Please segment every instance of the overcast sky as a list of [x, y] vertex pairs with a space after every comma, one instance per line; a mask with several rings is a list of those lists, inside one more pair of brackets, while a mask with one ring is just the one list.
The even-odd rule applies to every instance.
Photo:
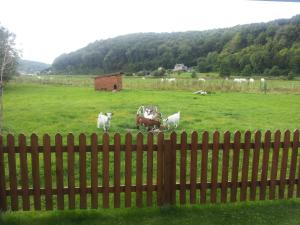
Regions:
[[202, 30], [225, 27], [256, 22], [264, 22], [279, 18], [289, 18], [300, 13], [300, 3], [266, 2], [239, 0], [212, 0], [206, 1], [194, 0], [93, 0], [0, 0], [0, 24], [8, 29], [17, 35], [17, 40], [18, 48], [22, 50], [24, 59], [34, 60], [43, 62], [50, 63], [58, 56], [63, 53], [67, 53], [79, 49], [96, 40], [108, 38], [130, 33], [143, 32], [168, 32], [198, 30]]

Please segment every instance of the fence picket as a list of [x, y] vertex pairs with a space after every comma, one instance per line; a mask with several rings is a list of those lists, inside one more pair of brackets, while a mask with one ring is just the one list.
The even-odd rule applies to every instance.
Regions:
[[74, 209], [75, 207], [75, 183], [74, 164], [74, 160], [75, 162], [74, 153], [74, 135], [72, 134], [68, 134], [67, 138], [67, 142], [68, 162], [68, 169], [67, 167], [68, 173], [68, 184], [69, 196], [68, 194], [69, 200], [69, 209]]
[[119, 208], [120, 206], [120, 146], [121, 140], [119, 132], [114, 135], [114, 147], [115, 145], [114, 154], [114, 206], [115, 208]]
[[186, 168], [187, 150], [187, 133], [185, 132], [184, 131], [181, 135], [181, 142], [180, 161], [180, 204], [185, 204], [186, 202]]
[[[299, 130], [295, 130], [297, 131], [294, 131], [293, 140], [292, 153], [290, 167], [289, 179], [288, 194], [288, 198], [292, 198], [294, 193], [295, 177], [296, 173], [297, 159], [298, 154], [299, 138]], [[297, 172], [300, 173], [300, 171]]]
[[162, 205], [164, 201], [163, 184], [164, 171], [162, 170], [164, 169], [163, 164], [163, 149], [164, 139], [164, 135], [161, 131], [158, 135], [157, 140], [157, 202], [158, 206], [160, 206]]
[[255, 200], [256, 198], [256, 190], [258, 174], [259, 159], [261, 144], [261, 133], [260, 131], [256, 131], [255, 133], [254, 146], [253, 153], [252, 170], [252, 174], [250, 192], [250, 200]]
[[273, 154], [272, 159], [271, 176], [270, 184], [269, 199], [271, 200], [275, 198], [276, 181], [277, 177], [278, 165], [278, 161], [280, 145], [281, 132], [278, 130], [275, 132]]
[[125, 152], [125, 207], [131, 207], [131, 188], [132, 166], [132, 135], [129, 133], [126, 134], [125, 143], [126, 147]]
[[50, 137], [47, 133], [43, 138], [44, 152], [44, 168], [45, 186], [45, 196], [46, 206], [46, 210], [51, 210], [53, 209], [52, 196], [52, 184], [51, 165], [51, 154]]
[[230, 200], [231, 202], [235, 202], [237, 198], [237, 184], [238, 180], [239, 164], [240, 146], [241, 146], [240, 143], [241, 134], [238, 130], [234, 135], [234, 143], [233, 154], [232, 173], [231, 185]]
[[11, 208], [13, 211], [17, 211], [18, 209], [18, 202], [17, 187], [17, 183], [16, 164], [15, 145], [14, 141], [14, 137], [12, 134], [8, 134], [7, 136], [8, 154], [9, 173], [9, 181], [11, 193]]
[[32, 173], [33, 181], [34, 199], [34, 209], [37, 210], [41, 210], [41, 202], [40, 183], [39, 164], [38, 142], [38, 138], [36, 134], [32, 134], [31, 137], [31, 148], [32, 166]]
[[86, 137], [84, 134], [80, 134], [79, 137], [79, 177], [80, 195], [80, 208], [82, 209], [86, 209], [87, 207], [87, 189], [86, 191], [87, 184], [86, 179], [87, 181], [86, 170]]
[[103, 206], [104, 208], [108, 208], [109, 206], [109, 137], [108, 133], [104, 133], [103, 136]]
[[63, 169], [63, 158], [62, 147], [63, 149], [62, 140], [62, 136], [59, 134], [58, 133], [55, 137], [55, 142], [56, 146], [55, 150], [56, 160], [56, 175], [57, 193], [57, 207], [59, 210], [63, 210], [64, 208], [64, 201], [63, 190], [64, 186]]
[[152, 201], [153, 183], [153, 133], [149, 132], [147, 138], [147, 206], [152, 206]]
[[98, 148], [97, 150], [98, 138], [97, 136], [94, 132], [91, 136], [91, 205], [93, 209], [97, 209], [98, 207]]
[[249, 162], [249, 156], [251, 141], [251, 133], [250, 131], [246, 131], [245, 136], [245, 145], [243, 154], [242, 171], [242, 182], [241, 186], [240, 199], [241, 201], [245, 201], [247, 198], [247, 184], [248, 180]]
[[138, 133], [137, 136], [137, 142], [136, 161], [136, 206], [138, 207], [142, 207], [142, 203], [143, 199], [142, 192], [143, 174], [143, 135], [142, 133]]
[[217, 192], [218, 174], [218, 165], [219, 147], [219, 137], [220, 135], [218, 131], [215, 131], [213, 135], [213, 141], [212, 160], [212, 164], [211, 183], [211, 201], [212, 203], [216, 203], [217, 199]]
[[26, 139], [24, 135], [20, 133], [19, 138], [20, 157], [20, 166], [21, 180], [22, 194], [22, 198], [23, 210], [26, 211], [30, 210], [30, 205], [29, 190], [28, 171], [28, 165], [26, 147]]
[[191, 152], [190, 175], [190, 202], [191, 204], [195, 204], [196, 202], [196, 194], [197, 168], [197, 150], [198, 136], [197, 132], [194, 131], [192, 134], [191, 141]]
[[209, 135], [207, 131], [204, 131], [202, 135], [202, 144], [201, 167], [201, 176], [200, 199], [200, 203], [206, 203], [206, 198], [207, 180], [207, 171], [208, 153], [208, 145]]
[[261, 177], [260, 194], [260, 200], [265, 200], [266, 195], [267, 177], [268, 173], [269, 155], [270, 147], [271, 143], [271, 133], [272, 132], [268, 131], [265, 133], [264, 144], [263, 154], [262, 165]]
[[5, 167], [4, 160], [3, 143], [3, 138], [0, 134], [0, 211], [6, 211], [7, 209], [6, 189], [5, 178]]
[[170, 172], [171, 177], [170, 182], [171, 200], [170, 204], [176, 204], [176, 147], [175, 147], [177, 143], [177, 136], [176, 132], [173, 131], [170, 136], [171, 146], [171, 174]]
[[222, 172], [221, 191], [221, 202], [223, 203], [227, 202], [227, 197], [228, 179], [228, 174], [229, 158], [230, 140], [230, 132], [228, 131], [227, 130], [224, 134], [224, 145], [223, 149], [222, 168]]
[[285, 182], [286, 177], [287, 163], [288, 159], [288, 155], [290, 144], [290, 132], [291, 131], [287, 130], [284, 135], [284, 146], [282, 152], [281, 168], [280, 173], [279, 193], [279, 199], [283, 199], [284, 198], [285, 188], [286, 180]]

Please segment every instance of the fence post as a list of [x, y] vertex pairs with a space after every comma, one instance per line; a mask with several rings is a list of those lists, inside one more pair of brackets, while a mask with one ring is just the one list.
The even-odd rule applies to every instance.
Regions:
[[171, 149], [176, 147], [172, 145], [172, 144], [171, 140], [165, 140], [164, 142], [164, 146], [163, 169], [164, 173], [163, 180], [164, 192], [163, 190], [164, 196], [163, 201], [163, 205], [168, 205], [173, 204], [176, 202], [172, 201], [172, 197], [176, 191], [174, 187], [174, 181], [176, 184], [176, 177], [174, 177], [174, 175], [173, 171], [175, 164], [176, 166], [175, 162], [172, 162], [173, 156], [172, 154], [176, 154], [176, 153], [175, 149]]

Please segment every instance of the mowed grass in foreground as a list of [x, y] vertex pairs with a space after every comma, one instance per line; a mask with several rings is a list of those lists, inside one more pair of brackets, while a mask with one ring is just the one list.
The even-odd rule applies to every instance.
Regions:
[[238, 130], [242, 131], [249, 130], [282, 130], [299, 128], [300, 122], [299, 106], [300, 94], [271, 93], [267, 94], [259, 93], [225, 93], [219, 92], [205, 96], [196, 95], [189, 91], [158, 91], [126, 89], [118, 93], [96, 91], [91, 87], [81, 87], [32, 84], [21, 84], [11, 83], [6, 86], [4, 100], [4, 124], [5, 134], [9, 133], [18, 134], [23, 133], [27, 135], [36, 133], [40, 136], [46, 133], [52, 135], [59, 133], [65, 135], [71, 132], [77, 135], [81, 133], [90, 134], [94, 132], [102, 134], [104, 130], [96, 128], [97, 117], [99, 112], [113, 112], [110, 133], [120, 132], [123, 136], [127, 132], [137, 133], [135, 122], [136, 111], [140, 105], [157, 105], [165, 117], [178, 111], [182, 112], [180, 124], [176, 131], [180, 132], [184, 130], [189, 133], [195, 130], [200, 131], [206, 130], [211, 131], [218, 130], [222, 132], [228, 130], [233, 131]]
[[166, 208], [116, 209], [94, 210], [55, 211], [41, 212], [17, 212], [0, 214], [0, 224], [3, 225], [67, 225], [86, 225], [84, 224], [95, 225], [108, 224], [113, 225], [132, 224], [130, 225], [141, 224], [153, 225], [164, 224], [177, 225], [188, 224], [192, 225], [201, 224], [220, 224], [225, 225], [234, 224], [253, 225], [251, 224], [268, 225], [294, 225], [299, 224], [300, 218], [300, 200], [279, 200], [277, 201], [266, 201], [242, 203], [235, 203], [208, 205], [182, 206]]

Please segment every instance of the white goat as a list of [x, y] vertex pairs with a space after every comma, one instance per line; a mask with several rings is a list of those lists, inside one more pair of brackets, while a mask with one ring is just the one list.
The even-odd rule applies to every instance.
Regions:
[[250, 83], [254, 83], [254, 79], [252, 78], [250, 78], [249, 81]]
[[234, 78], [234, 80], [233, 81], [237, 83], [240, 83], [247, 82], [247, 79], [243, 78]]
[[169, 128], [171, 125], [175, 127], [176, 129], [179, 124], [180, 118], [180, 111], [178, 112], [167, 117], [164, 121], [164, 122], [166, 125], [168, 129], [169, 129]]
[[207, 81], [203, 78], [199, 78], [198, 81], [205, 82]]
[[99, 127], [100, 129], [101, 125], [106, 133], [109, 129], [110, 127], [110, 121], [112, 117], [113, 114], [111, 113], [106, 113], [106, 115], [104, 115], [101, 111], [98, 116], [97, 125], [98, 129]]
[[261, 78], [261, 82], [265, 82], [265, 79], [263, 78]]
[[176, 82], [176, 78], [166, 78], [166, 81], [171, 82]]

